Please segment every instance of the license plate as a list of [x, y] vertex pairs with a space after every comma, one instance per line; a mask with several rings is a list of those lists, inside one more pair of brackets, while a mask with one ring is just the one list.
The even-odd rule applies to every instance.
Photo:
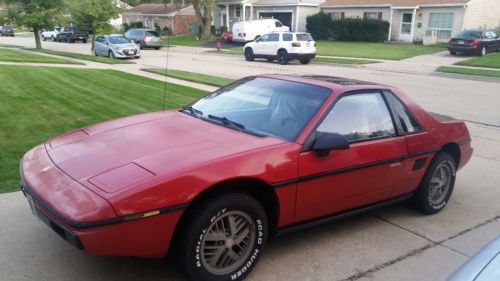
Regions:
[[462, 45], [466, 43], [462, 40], [460, 40], [459, 39], [458, 44], [462, 44]]
[[310, 43], [306, 43], [306, 45], [305, 43], [306, 47], [310, 47]]

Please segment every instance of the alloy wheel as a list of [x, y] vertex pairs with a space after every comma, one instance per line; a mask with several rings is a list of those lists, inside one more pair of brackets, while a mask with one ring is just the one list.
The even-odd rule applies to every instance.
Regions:
[[247, 213], [240, 211], [230, 211], [219, 217], [211, 223], [201, 243], [201, 259], [205, 269], [213, 274], [222, 275], [233, 271], [243, 264], [250, 254], [254, 246], [256, 239], [255, 225], [252, 219]]
[[437, 205], [441, 204], [444, 199], [446, 198], [448, 191], [450, 187], [451, 181], [453, 174], [453, 169], [452, 164], [446, 161], [438, 165], [434, 172], [430, 182], [429, 191], [429, 200], [432, 204]]

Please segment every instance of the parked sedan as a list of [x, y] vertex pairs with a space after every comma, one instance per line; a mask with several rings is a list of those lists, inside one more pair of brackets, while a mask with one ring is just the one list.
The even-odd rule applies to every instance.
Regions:
[[140, 58], [140, 50], [138, 46], [125, 37], [121, 35], [105, 35], [103, 36], [97, 36], [95, 40], [95, 48], [94, 52], [95, 56], [103, 56], [111, 58]]
[[135, 42], [140, 49], [147, 48], [153, 48], [159, 50], [163, 46], [163, 42], [159, 33], [154, 30], [144, 29], [130, 29], [123, 35], [133, 42]]
[[464, 30], [456, 36], [449, 40], [448, 49], [451, 55], [454, 55], [458, 53], [472, 53], [477, 54], [481, 56], [485, 55], [487, 52], [500, 51], [500, 39], [496, 32], [492, 30]]
[[7, 36], [14, 37], [15, 35], [14, 30], [12, 25], [6, 25], [0, 28], [0, 34], [2, 37]]
[[89, 126], [53, 138], [26, 153], [20, 161], [21, 187], [34, 213], [60, 236], [77, 248], [99, 255], [161, 257], [170, 251], [179, 269], [190, 280], [242, 280], [254, 267], [262, 255], [269, 235], [286, 233], [330, 222], [399, 201], [410, 200], [413, 207], [425, 214], [433, 214], [442, 210], [448, 203], [454, 187], [456, 172], [470, 160], [472, 153], [469, 133], [464, 121], [430, 115], [397, 88], [338, 77], [262, 75], [242, 79], [216, 91], [181, 109], [142, 114]]

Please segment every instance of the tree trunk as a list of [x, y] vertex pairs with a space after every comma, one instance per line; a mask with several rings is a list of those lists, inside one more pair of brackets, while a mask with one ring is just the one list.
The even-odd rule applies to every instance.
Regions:
[[211, 31], [211, 24], [212, 20], [211, 16], [205, 16], [202, 22], [201, 27], [201, 37], [205, 39], [207, 39], [211, 37], [212, 36]]
[[42, 47], [40, 38], [39, 34], [39, 30], [38, 27], [33, 27], [33, 30], [35, 38], [36, 45], [36, 49], [41, 49]]
[[92, 31], [91, 47], [91, 55], [93, 55], [95, 50], [95, 40], [96, 32], [94, 28]]

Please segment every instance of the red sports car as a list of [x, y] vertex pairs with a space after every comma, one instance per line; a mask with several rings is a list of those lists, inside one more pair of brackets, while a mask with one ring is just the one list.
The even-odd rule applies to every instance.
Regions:
[[218, 90], [181, 109], [133, 116], [90, 126], [70, 132], [50, 140], [26, 153], [21, 162], [21, 186], [35, 214], [65, 240], [80, 249], [99, 255], [162, 257], [169, 252], [181, 271], [191, 280], [241, 280], [252, 270], [262, 254], [269, 235], [280, 234], [329, 222], [401, 200], [409, 200], [416, 209], [427, 214], [436, 213], [445, 207], [453, 190], [456, 171], [468, 162], [472, 153], [469, 134], [464, 122], [429, 114], [397, 89], [387, 86], [336, 77], [263, 75], [243, 79]]

